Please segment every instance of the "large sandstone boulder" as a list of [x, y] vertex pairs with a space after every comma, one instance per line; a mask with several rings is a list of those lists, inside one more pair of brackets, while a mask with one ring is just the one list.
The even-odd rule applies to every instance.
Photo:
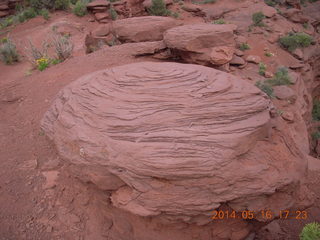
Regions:
[[113, 22], [113, 27], [114, 35], [122, 42], [135, 42], [154, 41], [158, 41], [163, 39], [163, 33], [170, 28], [178, 26], [178, 24], [176, 20], [172, 18], [167, 17], [153, 16], [148, 16], [144, 17], [136, 17], [125, 19], [117, 20]]
[[[269, 99], [256, 87], [232, 75], [207, 67], [189, 64], [144, 62], [115, 67], [87, 75], [74, 82], [61, 91], [42, 121], [42, 128], [54, 142], [62, 158], [78, 167], [78, 177], [94, 183], [100, 188], [110, 191], [113, 205], [139, 216], [151, 216], [166, 217], [171, 221], [182, 221], [190, 223], [204, 224], [209, 223], [212, 210], [224, 205], [237, 211], [246, 210], [259, 211], [265, 209], [271, 210], [276, 214], [281, 210], [288, 209], [296, 204], [300, 178], [303, 179], [306, 168], [306, 162], [293, 141], [288, 136], [270, 135]], [[272, 141], [265, 141], [266, 137], [272, 137]]]
[[219, 24], [196, 24], [192, 25], [186, 25], [172, 28], [165, 32], [164, 39], [165, 44], [177, 55], [187, 62], [206, 65], [210, 64], [217, 65], [221, 65], [230, 62], [233, 56], [235, 49], [235, 42], [233, 32], [236, 28], [236, 26], [231, 24], [217, 25]]

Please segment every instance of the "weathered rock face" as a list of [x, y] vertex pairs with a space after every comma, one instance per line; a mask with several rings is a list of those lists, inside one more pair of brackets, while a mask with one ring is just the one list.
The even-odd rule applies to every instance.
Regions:
[[[224, 204], [238, 211], [246, 209], [256, 211], [270, 209], [275, 212], [292, 207], [298, 199], [297, 189], [306, 169], [306, 162], [293, 141], [288, 136], [270, 135], [269, 100], [257, 88], [234, 76], [217, 70], [197, 65], [188, 64], [143, 62], [121, 66], [93, 73], [83, 77], [62, 90], [42, 121], [42, 127], [46, 133], [54, 142], [60, 155], [78, 168], [78, 177], [96, 184], [102, 189], [111, 191], [111, 197], [113, 205], [140, 216], [157, 216], [171, 221], [183, 221], [200, 225], [210, 223], [210, 212]], [[273, 141], [266, 141], [268, 135]]]
[[174, 51], [176, 55], [180, 56], [184, 61], [191, 63], [196, 63], [204, 65], [212, 64], [215, 65], [221, 65], [230, 62], [233, 56], [235, 49], [235, 44], [233, 32], [236, 28], [236, 25], [226, 24], [222, 25], [212, 24], [195, 24], [193, 25], [188, 25], [172, 28], [165, 32], [164, 36], [164, 40], [167, 46]]
[[113, 21], [113, 27], [114, 35], [122, 42], [135, 42], [154, 41], [158, 41], [163, 39], [163, 33], [170, 28], [178, 26], [177, 21], [172, 18], [167, 17], [151, 16], [147, 16], [145, 17], [136, 17]]

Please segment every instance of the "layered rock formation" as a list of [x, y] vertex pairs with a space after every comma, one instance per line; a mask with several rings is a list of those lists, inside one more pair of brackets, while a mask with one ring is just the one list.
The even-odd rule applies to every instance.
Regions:
[[192, 25], [188, 25], [172, 28], [165, 32], [164, 37], [164, 41], [168, 48], [172, 49], [174, 53], [185, 61], [191, 63], [195, 63], [205, 65], [222, 65], [231, 61], [235, 50], [235, 42], [233, 32], [236, 28], [236, 26], [231, 24], [218, 25], [214, 24], [194, 24]]
[[[144, 62], [117, 67], [93, 73], [83, 77], [62, 90], [42, 121], [42, 128], [54, 142], [61, 156], [76, 167], [78, 178], [95, 183], [99, 188], [110, 191], [113, 205], [135, 215], [160, 219], [166, 222], [183, 222], [200, 225], [209, 224], [212, 210], [224, 206], [237, 211], [250, 210], [259, 212], [264, 209], [272, 210], [275, 218], [280, 210], [289, 209], [300, 200], [299, 180], [304, 178], [306, 163], [291, 137], [280, 134], [271, 134], [270, 102], [266, 96], [255, 87], [232, 75], [213, 69], [197, 65], [172, 63], [158, 63]], [[231, 236], [234, 230], [230, 227], [227, 232]], [[257, 215], [258, 221], [267, 221]]]

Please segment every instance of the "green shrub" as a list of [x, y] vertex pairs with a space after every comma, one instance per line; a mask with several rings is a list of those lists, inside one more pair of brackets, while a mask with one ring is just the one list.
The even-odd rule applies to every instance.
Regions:
[[320, 224], [316, 222], [311, 223], [307, 224], [306, 224], [302, 230], [299, 237], [300, 237], [300, 240], [319, 240], [320, 238]]
[[261, 62], [259, 64], [259, 74], [263, 76], [264, 76], [265, 72], [267, 68], [265, 64]]
[[269, 6], [273, 7], [276, 6], [277, 3], [272, 0], [265, 0], [264, 2]]
[[48, 20], [50, 18], [49, 13], [50, 12], [46, 9], [42, 9], [39, 11], [39, 15], [40, 15], [46, 20]]
[[78, 1], [77, 1], [73, 9], [73, 13], [77, 16], [81, 17], [86, 15], [87, 13], [87, 6], [86, 8], [87, 3], [86, 1], [80, 0]]
[[110, 7], [109, 12], [110, 15], [112, 20], [116, 20], [118, 16], [117, 13], [113, 7]]
[[70, 0], [70, 3], [74, 5], [79, 1], [77, 0]]
[[45, 9], [53, 9], [55, 5], [55, 0], [29, 0], [29, 2], [30, 6], [38, 10]]
[[261, 12], [257, 12], [252, 15], [252, 19], [254, 26], [260, 26], [260, 27], [264, 26], [263, 20], [265, 17], [263, 13]]
[[26, 19], [30, 19], [36, 17], [38, 15], [36, 9], [31, 7], [26, 9], [23, 11], [23, 13]]
[[38, 70], [41, 71], [42, 71], [49, 67], [50, 60], [47, 58], [41, 58], [36, 61]]
[[314, 100], [313, 105], [312, 114], [313, 120], [320, 121], [320, 100]]
[[16, 49], [16, 45], [8, 38], [7, 38], [6, 42], [2, 43], [0, 47], [0, 57], [2, 61], [6, 64], [12, 64], [19, 61], [19, 56]]
[[312, 133], [311, 136], [313, 140], [317, 140], [320, 139], [320, 131], [319, 130], [317, 131]]
[[223, 19], [217, 19], [219, 20], [215, 20], [214, 19], [213, 24], [226, 24], [225, 20]]
[[179, 16], [180, 16], [178, 12], [171, 12], [170, 15], [175, 18], [179, 18]]
[[272, 86], [288, 85], [292, 84], [288, 71], [288, 69], [284, 67], [280, 67], [282, 68], [279, 68], [272, 79], [267, 80], [267, 84], [268, 83]]
[[256, 86], [262, 91], [267, 94], [270, 98], [273, 98], [274, 97], [272, 85], [271, 87], [270, 85], [265, 83], [266, 82], [257, 81], [259, 82], [256, 82], [255, 86]]
[[246, 43], [242, 43], [239, 47], [239, 49], [243, 51], [248, 50], [250, 49], [250, 45]]
[[169, 11], [167, 10], [165, 2], [162, 0], [152, 0], [152, 2], [151, 6], [148, 10], [151, 15], [158, 16], [167, 16], [169, 13]]
[[298, 48], [308, 47], [312, 42], [313, 40], [313, 38], [309, 35], [305, 33], [289, 33], [289, 34], [279, 39], [280, 45], [286, 49], [291, 52]]
[[214, 3], [217, 1], [215, 0], [203, 0], [201, 1], [192, 1], [193, 4], [205, 4]]
[[66, 10], [68, 9], [70, 4], [69, 0], [55, 0], [54, 8], [57, 10]]

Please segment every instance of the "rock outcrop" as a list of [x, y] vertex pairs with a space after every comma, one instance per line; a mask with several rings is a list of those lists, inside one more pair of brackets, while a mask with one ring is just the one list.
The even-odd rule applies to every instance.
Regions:
[[153, 16], [148, 16], [144, 17], [137, 17], [113, 21], [113, 31], [115, 36], [122, 42], [137, 42], [154, 41], [158, 41], [163, 39], [163, 33], [170, 28], [175, 27], [179, 25], [177, 21], [172, 18], [167, 17]]
[[168, 48], [172, 50], [175, 55], [181, 57], [185, 62], [194, 63], [205, 65], [222, 65], [231, 61], [235, 50], [235, 42], [233, 32], [237, 26], [230, 24], [219, 25], [215, 24], [195, 24], [193, 25], [186, 25], [172, 28], [165, 32], [164, 37], [164, 41]]
[[[236, 211], [249, 210], [258, 211], [269, 208], [276, 216], [279, 210], [289, 209], [299, 201], [299, 181], [305, 176], [306, 162], [292, 139], [279, 133], [272, 136], [269, 111], [270, 103], [267, 97], [254, 86], [232, 75], [207, 67], [189, 64], [143, 62], [116, 67], [87, 75], [74, 82], [61, 91], [42, 121], [42, 128], [54, 142], [62, 158], [78, 167], [78, 177], [96, 184], [99, 188], [110, 191], [113, 205], [136, 215], [165, 219], [166, 222], [186, 222], [192, 224], [202, 225], [210, 223], [212, 210], [225, 206]], [[223, 227], [231, 239], [248, 234], [247, 223], [235, 230], [231, 227]], [[262, 221], [266, 220], [255, 215], [257, 220]]]

